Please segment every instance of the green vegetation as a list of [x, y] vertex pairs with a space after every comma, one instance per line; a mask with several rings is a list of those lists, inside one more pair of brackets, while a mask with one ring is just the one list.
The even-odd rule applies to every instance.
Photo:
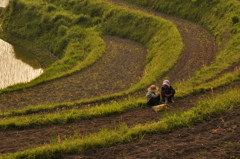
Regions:
[[[188, 82], [184, 82], [176, 84], [176, 86], [181, 92], [184, 88], [188, 88], [192, 89], [196, 86], [199, 88], [204, 89], [204, 83], [211, 81], [214, 79], [217, 81], [221, 81], [221, 83], [215, 83], [215, 87], [222, 86], [224, 80], [226, 85], [230, 82], [235, 80], [239, 80], [239, 75], [235, 76], [229, 80], [229, 76], [227, 74], [224, 79], [220, 77], [222, 79], [217, 79], [222, 72], [228, 68], [233, 64], [238, 62], [240, 58], [240, 54], [239, 53], [240, 49], [237, 42], [240, 36], [239, 23], [238, 17], [240, 12], [239, 7], [239, 2], [232, 0], [229, 1], [223, 0], [207, 1], [209, 0], [202, 1], [198, 1], [187, 0], [183, 1], [179, 0], [169, 2], [165, 0], [154, 0], [150, 3], [146, 0], [127, 0], [127, 1], [148, 7], [156, 10], [162, 12], [176, 16], [196, 22], [202, 25], [208, 29], [216, 38], [220, 47], [223, 48], [219, 53], [216, 59], [211, 66], [206, 67], [196, 73]], [[189, 89], [186, 89], [183, 93], [189, 92]], [[203, 86], [200, 85], [203, 84]]]
[[[74, 10], [68, 10], [70, 3], [68, 5], [63, 5], [59, 2], [52, 1], [42, 4], [38, 1], [30, 1], [19, 0], [11, 2], [4, 12], [3, 17], [3, 29], [8, 32], [22, 38], [33, 40], [39, 45], [47, 46], [50, 51], [61, 59], [53, 64], [48, 68], [44, 72], [40, 77], [27, 84], [16, 85], [0, 91], [3, 92], [9, 91], [38, 84], [39, 83], [54, 79], [71, 74], [75, 71], [83, 69], [92, 64], [102, 56], [106, 47], [100, 37], [107, 34], [131, 39], [139, 42], [145, 45], [149, 51], [148, 62], [146, 69], [146, 73], [139, 83], [128, 90], [116, 96], [121, 96], [146, 87], [168, 71], [175, 65], [183, 47], [182, 40], [178, 31], [174, 25], [170, 22], [162, 19], [147, 15], [143, 13], [127, 10], [104, 3], [100, 1], [84, 1], [80, 3], [77, 1], [73, 1], [74, 5]], [[49, 9], [49, 3], [52, 3], [51, 8], [55, 5], [61, 5], [49, 13], [44, 11]], [[36, 17], [34, 21], [29, 21], [28, 16]], [[86, 25], [86, 20], [90, 24], [90, 20], [95, 21], [90, 25]], [[17, 7], [24, 7], [26, 10], [21, 10]], [[158, 59], [163, 59], [161, 63], [158, 62]], [[96, 18], [99, 21], [95, 24]], [[20, 20], [15, 21], [15, 17]], [[27, 23], [23, 27], [22, 23]], [[18, 10], [19, 14], [14, 13]], [[61, 2], [65, 4], [65, 0]], [[31, 13], [35, 11], [38, 13]], [[15, 28], [22, 28], [16, 30]]]
[[[41, 111], [56, 110], [63, 107], [76, 107], [77, 104], [92, 103], [116, 98], [133, 93], [144, 88], [166, 74], [176, 63], [179, 56], [183, 48], [182, 41], [178, 32], [174, 25], [168, 21], [141, 13], [113, 6], [107, 3], [97, 0], [85, 0], [81, 2], [77, 0], [65, 1], [67, 0], [46, 0], [42, 1], [34, 0], [30, 1], [26, 0], [14, 0], [6, 9], [2, 16], [3, 27], [5, 31], [20, 38], [31, 40], [39, 47], [45, 47], [60, 59], [47, 68], [44, 74], [30, 83], [13, 86], [1, 91], [1, 93], [31, 86], [67, 75], [90, 66], [104, 54], [105, 46], [100, 36], [109, 35], [113, 35], [137, 41], [145, 45], [149, 51], [147, 59], [146, 73], [138, 83], [125, 91], [97, 98], [81, 100], [69, 103], [62, 103], [49, 105], [29, 106], [23, 109], [6, 112], [2, 117], [7, 116], [13, 116], [37, 113]], [[163, 12], [196, 22], [206, 27], [216, 38], [220, 47], [222, 48], [213, 64], [197, 72], [189, 81], [178, 83], [174, 85], [178, 93], [176, 97], [181, 98], [208, 90], [231, 84], [240, 79], [240, 73], [239, 69], [225, 73], [223, 72], [240, 60], [239, 48], [240, 26], [239, 16], [240, 8], [239, 2], [231, 0], [216, 0], [212, 1], [206, 0], [201, 1], [197, 0], [172, 1], [158, 0], [152, 0], [150, 4], [148, 0], [128, 0], [128, 1]], [[194, 124], [231, 110], [240, 105], [239, 90], [233, 90], [199, 102], [193, 109], [183, 112], [167, 115], [155, 123], [143, 125], [137, 125], [133, 128], [129, 128], [123, 124], [116, 130], [103, 130], [98, 133], [58, 144], [49, 145], [11, 154], [0, 156], [0, 158], [57, 158], [59, 154], [71, 154], [84, 152], [88, 148], [94, 149], [104, 146], [110, 146], [115, 143], [122, 143], [130, 141], [136, 138], [140, 138], [147, 134], [167, 132], [171, 130], [190, 126]], [[93, 107], [80, 110], [75, 109], [62, 111], [49, 114], [18, 117], [7, 117], [0, 122], [1, 128], [6, 130], [13, 129], [20, 129], [33, 126], [37, 124], [42, 125], [77, 122], [77, 121], [126, 111], [135, 108], [143, 107], [144, 102], [143, 98], [126, 101]], [[160, 64], [157, 59], [164, 59]]]
[[56, 78], [66, 75], [70, 74], [75, 71], [82, 69], [92, 64], [101, 57], [105, 49], [105, 45], [100, 37], [98, 32], [95, 31], [94, 27], [86, 27], [81, 25], [77, 25], [72, 22], [76, 17], [71, 15], [67, 12], [59, 8], [55, 10], [53, 9], [53, 5], [48, 6], [47, 4], [43, 4], [39, 1], [25, 1], [11, 1], [9, 6], [4, 10], [3, 17], [3, 23], [2, 28], [8, 33], [23, 39], [32, 40], [37, 47], [47, 48], [50, 52], [56, 56], [61, 59], [50, 66], [45, 71], [41, 76], [30, 83], [26, 84], [22, 84], [14, 86], [1, 92], [27, 87]]
[[[56, 112], [55, 114], [51, 113], [51, 114], [38, 115], [30, 116], [17, 117], [9, 118], [2, 119], [0, 122], [0, 127], [4, 130], [22, 129], [31, 127], [36, 126], [43, 126], [55, 124], [64, 124], [77, 122], [81, 120], [91, 119], [94, 118], [102, 116], [107, 116], [111, 114], [125, 112], [131, 109], [144, 107], [144, 102], [140, 100], [136, 102], [136, 99], [132, 99], [121, 103], [115, 102], [112, 103], [108, 105], [101, 105], [85, 109], [79, 109], [81, 110], [75, 109], [69, 110]], [[28, 110], [29, 113], [32, 110]]]
[[188, 127], [199, 122], [206, 120], [223, 113], [230, 111], [239, 106], [240, 100], [240, 96], [237, 90], [231, 90], [224, 94], [219, 94], [216, 96], [203, 101], [199, 102], [196, 107], [185, 112], [168, 115], [161, 119], [156, 123], [141, 125], [137, 125], [133, 128], [129, 128], [123, 124], [120, 127], [120, 129], [114, 130], [109, 130], [103, 129], [98, 133], [94, 134], [81, 138], [72, 140], [68, 139], [60, 144], [56, 144], [48, 145], [31, 149], [24, 151], [11, 154], [6, 154], [0, 157], [1, 158], [57, 158], [61, 154], [72, 154], [79, 153], [83, 152], [88, 149], [96, 149], [99, 147], [110, 146], [116, 143], [125, 143], [137, 138], [142, 138], [146, 134], [158, 133], [167, 132], [174, 129], [179, 129], [184, 127]]

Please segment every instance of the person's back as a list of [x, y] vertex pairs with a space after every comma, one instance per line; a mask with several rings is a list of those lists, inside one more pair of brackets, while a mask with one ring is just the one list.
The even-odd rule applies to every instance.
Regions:
[[153, 106], [161, 104], [160, 103], [160, 93], [156, 94], [156, 91], [160, 90], [159, 89], [157, 86], [153, 85], [152, 85], [147, 89], [148, 91], [146, 94], [147, 105], [149, 106]]

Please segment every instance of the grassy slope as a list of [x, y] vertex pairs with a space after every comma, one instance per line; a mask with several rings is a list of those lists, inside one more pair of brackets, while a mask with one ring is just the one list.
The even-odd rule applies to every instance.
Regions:
[[[229, 54], [234, 55], [231, 58], [225, 57], [224, 58], [229, 60], [224, 60], [225, 64], [221, 63], [221, 67], [219, 66], [220, 62], [216, 61], [212, 66], [204, 68], [204, 69], [198, 72], [196, 76], [191, 79], [190, 81], [183, 83], [176, 84], [175, 86], [179, 93], [178, 95], [176, 96], [181, 98], [190, 95], [188, 94], [193, 94], [221, 86], [229, 84], [232, 81], [237, 80], [239, 75], [238, 71], [235, 72], [230, 74], [226, 74], [222, 76], [219, 78], [218, 74], [222, 72], [224, 70], [231, 66], [229, 63], [233, 63], [238, 60], [239, 55], [237, 51], [238, 50], [236, 47], [232, 46], [233, 47], [226, 47], [225, 50], [221, 51], [217, 59], [221, 58], [226, 55], [229, 56]], [[134, 87], [127, 91], [127, 93], [133, 91], [135, 91], [141, 88], [145, 88], [147, 84], [155, 81], [157, 76], [158, 77], [166, 71], [161, 69], [159, 69], [162, 71], [157, 74], [155, 73], [156, 76], [146, 78], [144, 79], [151, 80], [146, 83], [145, 85], [146, 82], [141, 82]], [[101, 100], [109, 99], [118, 97], [125, 93], [124, 91], [123, 93], [110, 95], [108, 96], [95, 99], [85, 100], [77, 102], [78, 103], [82, 103]], [[214, 25], [219, 25], [219, 26], [215, 28], [221, 28], [212, 31], [217, 32], [222, 33], [218, 35], [218, 38], [222, 34], [226, 32], [224, 29], [219, 27], [223, 24], [219, 22], [218, 23], [219, 19], [218, 21], [214, 22]], [[227, 26], [235, 28], [236, 23], [233, 27], [231, 22], [231, 20]], [[196, 9], [195, 3], [191, 2], [190, 1], [189, 5], [193, 5], [192, 8], [195, 7]], [[232, 40], [227, 39], [226, 38], [225, 43], [231, 43]], [[207, 13], [203, 11], [199, 13], [204, 13], [205, 17], [209, 14], [214, 14], [209, 12], [206, 16], [205, 14]], [[114, 23], [111, 25], [107, 24], [107, 26], [109, 26], [113, 25], [112, 29], [113, 28], [115, 28]], [[236, 37], [239, 35], [236, 33], [231, 36]], [[156, 72], [159, 68], [163, 68], [161, 66], [157, 66]], [[215, 77], [218, 78], [214, 81], [210, 81]], [[209, 25], [207, 20], [206, 24], [204, 25]], [[225, 7], [220, 4], [219, 5], [221, 7]], [[223, 17], [223, 21], [224, 21], [226, 17]], [[107, 31], [111, 33], [111, 29]], [[60, 108], [61, 106], [66, 104], [60, 104]], [[53, 107], [59, 107], [57, 106], [59, 105], [55, 106]], [[194, 13], [196, 12], [195, 8]], [[29, 108], [32, 109], [36, 109], [34, 108]], [[112, 23], [112, 21], [108, 21], [110, 22]], [[157, 57], [154, 59], [158, 59]], [[157, 63], [155, 62], [153, 61], [153, 63]], [[67, 105], [71, 105], [73, 104], [69, 104]], [[201, 84], [202, 82], [202, 85], [198, 85]], [[179, 4], [178, 7], [180, 7]], [[229, 40], [229, 42], [226, 41]], [[159, 10], [161, 9], [160, 7]], [[159, 55], [162, 56], [164, 55]], [[190, 88], [188, 89], [185, 88]]]
[[[237, 58], [237, 62], [239, 60], [238, 57], [239, 54], [235, 53], [236, 49], [232, 48], [230, 44], [234, 43], [231, 41], [228, 42], [229, 45], [230, 46], [225, 48], [229, 50], [225, 50], [228, 51], [229, 51], [230, 48], [232, 50], [231, 52], [232, 54], [230, 55], [236, 55], [234, 59], [231, 59], [230, 57], [229, 61], [227, 60], [226, 59], [226, 63], [233, 63]], [[223, 84], [227, 84], [226, 82], [228, 78], [225, 77], [222, 77], [218, 79], [213, 82], [216, 83], [216, 87], [221, 86], [221, 81]], [[230, 76], [229, 78], [232, 78], [232, 80], [235, 80], [239, 78], [239, 74], [238, 72], [234, 72], [236, 73], [226, 75], [226, 76]], [[240, 103], [238, 102], [240, 101], [236, 100], [240, 98], [237, 96], [231, 95], [234, 97], [236, 97], [236, 99], [231, 100], [230, 106], [231, 104], [232, 106], [236, 104], [237, 105]], [[186, 112], [187, 116], [190, 118], [187, 118], [191, 121], [198, 121], [194, 118], [198, 115], [188, 115], [192, 113], [188, 112]], [[200, 78], [193, 78], [191, 82], [191, 84], [201, 84], [202, 82], [202, 81], [198, 83], [199, 82], [192, 82], [197, 79], [197, 80]], [[222, 112], [222, 111], [227, 108], [223, 108], [223, 110], [216, 110], [216, 107], [214, 107], [213, 110], [213, 114], [216, 112]], [[204, 74], [208, 71], [204, 70], [203, 71], [199, 73], [197, 77], [202, 77], [203, 75], [201, 74]], [[180, 123], [176, 124], [176, 123], [174, 118], [170, 119], [174, 121], [175, 122], [171, 122], [173, 123], [181, 127], [181, 125], [182, 123], [178, 124]], [[205, 89], [207, 86], [205, 87], [200, 85], [199, 87], [200, 91], [201, 89]], [[222, 70], [227, 67], [221, 68], [223, 67], [217, 67], [217, 70]], [[212, 68], [214, 66], [209, 67], [211, 68], [207, 68], [210, 70], [210, 73], [208, 72], [210, 74], [211, 74], [211, 70], [215, 70]], [[232, 36], [234, 41], [235, 38], [233, 37], [239, 35], [237, 34], [232, 34], [235, 36]], [[216, 100], [217, 106], [219, 105], [219, 100]], [[202, 110], [198, 110], [197, 113], [202, 112], [204, 111]], [[205, 114], [203, 113], [202, 115], [209, 115], [209, 112], [208, 112]], [[208, 78], [204, 79], [202, 80], [204, 81], [208, 81]], [[226, 105], [230, 103], [227, 103], [223, 102], [223, 105]], [[219, 57], [223, 56], [224, 54], [223, 52]], [[183, 125], [187, 125], [185, 124], [187, 123], [183, 122]], [[218, 62], [216, 59], [216, 64], [218, 64]], [[211, 85], [207, 87], [211, 87], [214, 85]], [[216, 76], [216, 75], [217, 74], [213, 75]], [[199, 107], [199, 108], [203, 109], [200, 107]], [[205, 106], [204, 109], [206, 109]], [[177, 120], [179, 120], [178, 117]], [[109, 143], [110, 142], [106, 143], [109, 144]], [[215, 82], [218, 81], [220, 82]], [[233, 103], [236, 102], [235, 104]], [[211, 75], [210, 77], [212, 77]], [[210, 84], [212, 84], [211, 82]], [[229, 109], [228, 107], [227, 109]], [[212, 114], [211, 112], [210, 114]], [[191, 118], [192, 116], [193, 118]], [[128, 136], [127, 138], [129, 138]], [[236, 95], [236, 92], [235, 93]], [[227, 99], [226, 100], [227, 102]], [[184, 117], [184, 114], [183, 115]], [[185, 117], [184, 118], [185, 120]], [[155, 127], [154, 128], [155, 130]]]
[[[44, 44], [44, 40], [56, 32], [61, 32], [63, 25], [61, 20], [68, 18], [72, 21], [71, 26], [67, 26], [69, 29], [64, 33], [68, 35], [63, 36], [62, 33], [57, 34], [57, 37], [51, 38], [53, 41], [60, 38], [66, 41], [74, 41], [78, 45], [83, 45], [83, 50], [87, 50], [88, 54], [87, 58], [79, 63], [79, 53], [71, 50], [79, 50], [74, 44], [69, 44], [65, 51], [64, 49], [65, 54], [64, 58], [54, 64], [44, 72], [45, 73], [31, 83], [30, 85], [34, 85], [38, 83], [43, 82], [66, 75], [68, 75], [75, 71], [83, 69], [96, 61], [102, 54], [104, 48], [102, 42], [99, 40], [95, 43], [89, 40], [92, 36], [96, 36], [100, 34], [109, 34], [128, 38], [142, 43], [149, 49], [148, 64], [146, 69], [146, 73], [139, 83], [131, 88], [126, 92], [120, 93], [123, 94], [133, 92], [139, 89], [143, 89], [148, 85], [157, 80], [155, 79], [167, 72], [170, 68], [174, 66], [183, 46], [180, 36], [176, 28], [169, 22], [165, 20], [145, 15], [141, 13], [124, 10], [113, 6], [109, 7], [106, 3], [94, 2], [83, 2], [76, 6], [76, 10], [82, 7], [88, 8], [81, 12], [77, 11], [61, 11], [62, 5], [59, 10], [55, 9], [55, 14], [49, 11], [53, 17], [49, 17], [49, 13], [44, 14], [39, 16], [39, 13], [35, 13], [39, 20], [35, 22], [30, 22], [31, 28], [36, 28], [33, 26], [37, 26], [38, 30], [43, 29], [43, 33], [34, 29], [30, 32], [28, 36], [19, 34], [14, 28], [17, 27], [21, 27], [21, 31], [29, 29], [20, 25], [22, 24], [11, 19], [11, 17], [16, 15], [10, 11], [18, 8], [13, 8], [11, 4], [6, 10], [3, 20], [4, 24], [3, 26], [5, 30], [23, 38], [31, 39], [31, 37], [37, 35], [39, 36], [36, 41], [37, 43]], [[75, 24], [78, 19], [84, 15], [94, 22], [99, 18], [97, 28], [87, 29], [88, 37], [83, 39], [85, 45], [77, 40], [71, 40], [80, 35], [78, 28], [81, 30], [79, 26]], [[26, 3], [29, 9], [27, 9], [27, 13], [22, 13], [21, 17], [27, 17], [24, 15], [35, 15], [32, 13], [31, 4], [34, 8], [36, 2]], [[47, 22], [51, 24], [55, 22], [57, 17], [59, 24], [49, 31], [46, 25]], [[1, 91], [3, 92], [28, 86], [30, 84], [17, 86]], [[39, 12], [42, 14], [41, 10], [49, 10], [49, 5], [40, 5]], [[57, 48], [62, 46], [58, 46], [53, 42], [49, 42], [48, 46], [50, 50], [55, 47]], [[163, 56], [168, 57], [160, 63], [157, 63], [157, 59], [163, 57]], [[24, 5], [24, 3], [20, 1], [16, 6]], [[174, 47], [162, 47], [163, 45], [168, 46], [174, 44]], [[70, 19], [70, 13], [76, 16]], [[172, 33], [165, 35], [166, 30]], [[61, 54], [62, 50], [56, 52], [57, 54]], [[98, 33], [89, 34], [90, 31]], [[92, 9], [95, 7], [99, 9], [96, 10]], [[66, 5], [64, 9], [69, 9]], [[54, 2], [52, 5], [59, 4]], [[80, 24], [86, 24], [80, 21]], [[160, 51], [160, 55], [156, 53]], [[136, 30], [136, 25], [139, 29]], [[28, 21], [25, 19], [21, 21]], [[124, 25], [128, 23], [127, 27]], [[39, 23], [41, 24], [39, 29]], [[100, 47], [100, 53], [98, 47]], [[79, 38], [81, 39], [83, 35]]]
[[[222, 49], [216, 59], [212, 65], [201, 70], [193, 77], [188, 82], [177, 84], [177, 86], [183, 95], [187, 92], [195, 93], [190, 90], [183, 91], [182, 92], [183, 88], [187, 88], [196, 87], [195, 90], [199, 89], [199, 85], [203, 84], [205, 86], [200, 87], [200, 89], [210, 89], [210, 87], [217, 87], [212, 84], [217, 82], [220, 86], [224, 85], [224, 81], [231, 81], [237, 79], [239, 74], [237, 72], [233, 73], [231, 78], [231, 75], [227, 75], [221, 79], [222, 78], [217, 79], [220, 73], [225, 70], [233, 64], [238, 62], [240, 57], [238, 44], [236, 44], [236, 39], [238, 39], [240, 35], [239, 32], [239, 2], [233, 1], [218, 0], [210, 2], [206, 0], [204, 1], [187, 1], [187, 0], [182, 3], [182, 1], [167, 2], [163, 0], [155, 0], [150, 3], [146, 1], [135, 0], [137, 1], [128, 0], [128, 1], [154, 9], [163, 12], [173, 15], [196, 22], [204, 26], [215, 36], [217, 40], [219, 45]], [[214, 78], [215, 82], [211, 82]], [[209, 84], [205, 83], [209, 82]]]

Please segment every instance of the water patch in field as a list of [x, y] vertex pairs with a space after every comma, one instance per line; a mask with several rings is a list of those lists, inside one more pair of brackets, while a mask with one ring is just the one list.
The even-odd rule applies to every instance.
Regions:
[[28, 82], [37, 77], [43, 73], [43, 69], [39, 68], [40, 69], [35, 69], [29, 65], [23, 62], [15, 57], [14, 50], [13, 46], [6, 42], [0, 39], [0, 89], [2, 89], [15, 84], [20, 83], [24, 83]]
[[9, 1], [10, 0], [0, 0], [0, 7], [6, 7], [8, 5]]

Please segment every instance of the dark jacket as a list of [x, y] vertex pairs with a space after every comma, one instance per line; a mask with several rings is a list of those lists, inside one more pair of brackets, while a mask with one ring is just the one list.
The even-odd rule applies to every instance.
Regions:
[[161, 96], [163, 96], [164, 98], [165, 94], [169, 95], [167, 94], [172, 94], [173, 97], [175, 93], [175, 92], [174, 88], [172, 86], [168, 87], [164, 87], [164, 85], [161, 89]]

